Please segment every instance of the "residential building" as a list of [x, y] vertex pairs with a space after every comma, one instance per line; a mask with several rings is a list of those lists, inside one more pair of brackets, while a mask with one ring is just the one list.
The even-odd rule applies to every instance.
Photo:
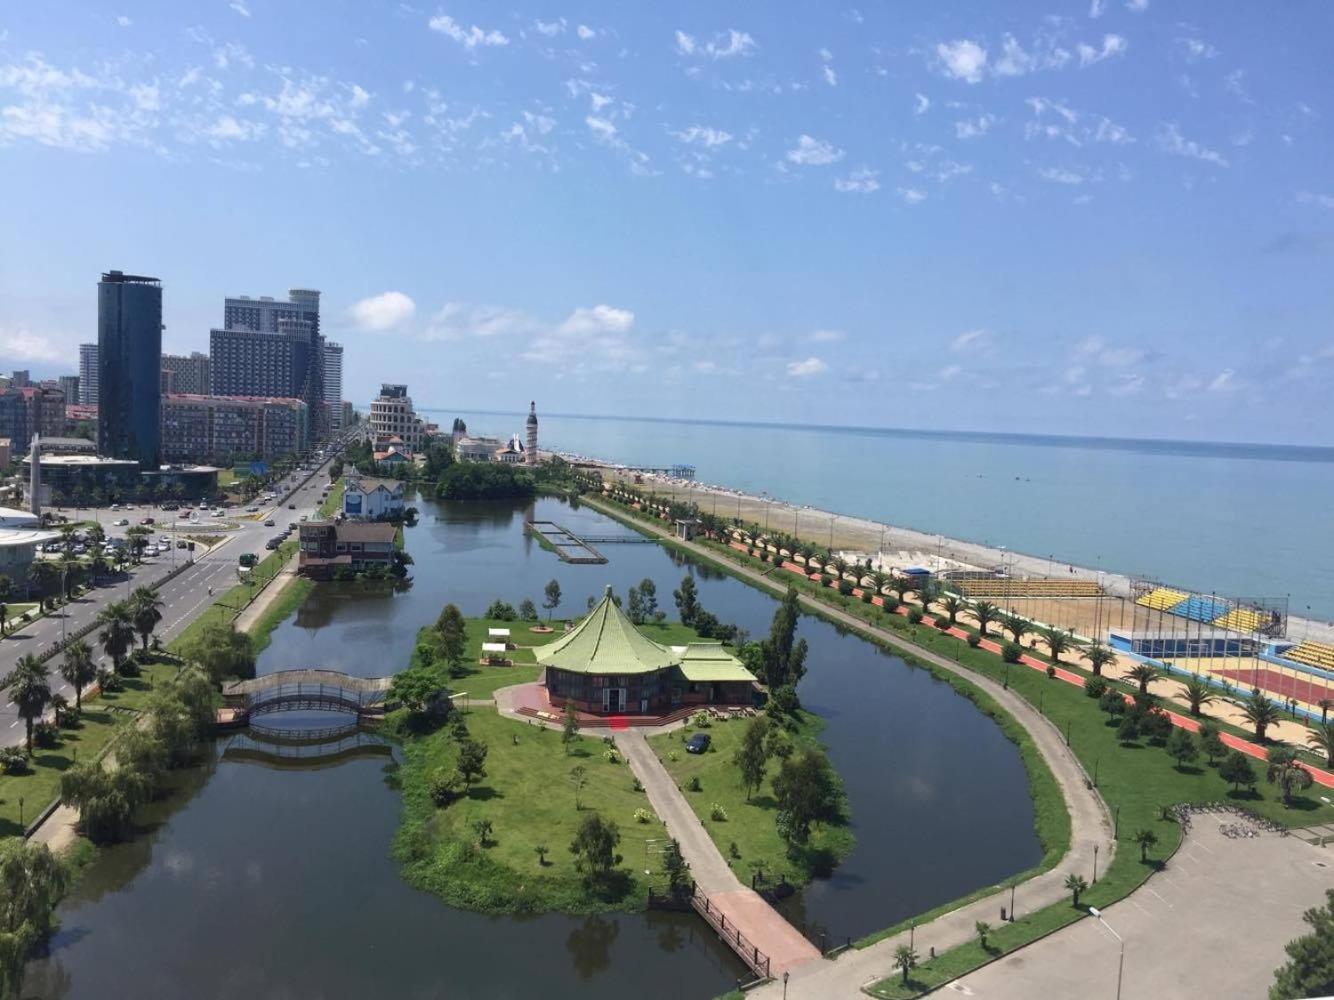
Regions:
[[372, 520], [398, 519], [403, 516], [405, 509], [405, 484], [401, 481], [368, 477], [354, 471], [346, 475], [342, 506], [345, 517]]
[[162, 413], [162, 446], [164, 460], [169, 463], [204, 462], [220, 465], [233, 465], [237, 460], [256, 459], [266, 461], [288, 454], [304, 452], [308, 446], [308, 417], [306, 404], [300, 399], [272, 397], [240, 397], [191, 394], [171, 394], [164, 398]]
[[324, 400], [330, 408], [331, 431], [337, 432], [344, 427], [342, 399], [343, 387], [343, 360], [344, 350], [341, 344], [326, 340], [323, 345], [323, 381]]
[[25, 451], [35, 429], [30, 425], [29, 406], [21, 389], [8, 387], [0, 389], [0, 435], [9, 439], [17, 450]]
[[58, 388], [41, 385], [35, 386], [29, 385], [18, 389], [24, 400], [28, 413], [28, 426], [30, 433], [39, 433], [43, 438], [64, 436], [66, 428], [65, 399], [64, 393]]
[[505, 447], [499, 439], [484, 437], [474, 437], [465, 435], [458, 438], [455, 443], [455, 458], [460, 461], [488, 462], [496, 460], [497, 453], [503, 451]]
[[98, 434], [99, 452], [111, 458], [133, 460], [149, 470], [158, 468], [161, 415], [160, 371], [162, 324], [162, 287], [157, 278], [125, 274], [114, 270], [103, 274], [98, 286]]
[[211, 393], [210, 355], [195, 351], [188, 356], [163, 354], [161, 360], [163, 393], [179, 393], [197, 395], [207, 395]]
[[[294, 388], [280, 391], [261, 387], [259, 383], [232, 392], [213, 387], [214, 394], [269, 395], [290, 396], [304, 400], [309, 408], [309, 418], [318, 424], [325, 419], [323, 339], [320, 335], [320, 292], [316, 290], [291, 289], [287, 300], [277, 300], [270, 296], [250, 297], [226, 297], [224, 305], [224, 330], [243, 330], [302, 338], [306, 348], [293, 359]], [[318, 435], [328, 430], [324, 425], [313, 429]]]
[[73, 403], [78, 403], [80, 398], [80, 377], [77, 375], [65, 375], [59, 377], [57, 381], [58, 385], [64, 396], [64, 400], [67, 405]]
[[98, 345], [86, 343], [79, 345], [79, 395], [77, 400], [68, 400], [86, 406], [96, 406], [99, 401], [99, 368]]
[[29, 370], [14, 370], [11, 375], [10, 382], [11, 386], [17, 388], [28, 387], [31, 383]]
[[379, 565], [389, 569], [393, 564], [395, 546], [396, 526], [389, 523], [350, 520], [338, 523], [331, 521], [317, 521], [301, 524], [299, 530], [299, 572], [314, 579], [331, 579], [341, 569], [360, 571]]
[[380, 395], [371, 402], [370, 413], [371, 429], [377, 439], [399, 437], [410, 453], [420, 449], [423, 433], [421, 421], [416, 415], [405, 384], [382, 384]]
[[355, 410], [351, 401], [343, 400], [339, 406], [340, 417], [339, 428], [347, 428], [351, 426], [355, 423]]
[[300, 321], [285, 322], [282, 333], [261, 332], [245, 329], [210, 330], [210, 394], [216, 396], [244, 396], [306, 399], [302, 391], [310, 364], [309, 325]]

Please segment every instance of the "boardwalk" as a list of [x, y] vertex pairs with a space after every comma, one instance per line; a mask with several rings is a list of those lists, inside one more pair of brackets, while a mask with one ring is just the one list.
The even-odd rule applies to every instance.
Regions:
[[[767, 959], [768, 974], [773, 978], [820, 958], [820, 952], [761, 897], [738, 880], [686, 800], [639, 731], [632, 729], [616, 734], [616, 743], [644, 788], [654, 810], [664, 822], [670, 835], [678, 841], [699, 890], [708, 899], [706, 918], [716, 929], [737, 931]], [[755, 969], [754, 950], [741, 956]], [[734, 936], [726, 939], [736, 948]]]

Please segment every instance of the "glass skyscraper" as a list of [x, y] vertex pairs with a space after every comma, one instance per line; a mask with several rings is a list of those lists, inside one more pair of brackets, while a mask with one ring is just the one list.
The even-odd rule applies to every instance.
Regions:
[[98, 286], [98, 450], [103, 456], [138, 461], [142, 469], [156, 470], [160, 463], [161, 348], [162, 334], [162, 288], [157, 278], [126, 274], [114, 270], [103, 274]]

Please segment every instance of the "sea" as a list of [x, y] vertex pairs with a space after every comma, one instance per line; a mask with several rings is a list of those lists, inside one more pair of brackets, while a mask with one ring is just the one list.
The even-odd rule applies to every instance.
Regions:
[[[1235, 599], [1287, 602], [1289, 614], [1334, 622], [1334, 448], [731, 422], [540, 413], [540, 447], [636, 466], [692, 465], [699, 481], [844, 514], [974, 542]], [[443, 426], [462, 416], [471, 433], [503, 437], [523, 432], [525, 413], [425, 409]]]

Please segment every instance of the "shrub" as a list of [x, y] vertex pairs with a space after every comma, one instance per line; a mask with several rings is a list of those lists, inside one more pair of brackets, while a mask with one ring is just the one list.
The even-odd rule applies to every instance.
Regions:
[[123, 690], [123, 686], [120, 677], [109, 669], [104, 669], [99, 672], [98, 679], [99, 688], [104, 692], [114, 693]]
[[1100, 677], [1091, 677], [1085, 681], [1084, 690], [1087, 697], [1099, 699], [1105, 694], [1108, 689], [1108, 685], [1106, 681]]
[[668, 756], [669, 761], [674, 763], [679, 761], [679, 753], [675, 750], [670, 750]]
[[910, 609], [907, 616], [910, 623], [914, 625], [920, 624], [923, 619], [923, 615], [921, 610], [915, 607]]
[[515, 621], [519, 614], [512, 605], [507, 602], [497, 599], [489, 605], [484, 615], [486, 619], [502, 621]]
[[861, 592], [860, 599], [863, 603], [868, 605], [872, 604], [872, 595], [871, 591], [867, 589], [863, 589]]
[[1002, 659], [1008, 663], [1019, 663], [1023, 654], [1023, 648], [1017, 643], [1011, 641], [1005, 643], [1002, 649]]
[[737, 860], [741, 859], [741, 853], [736, 841], [731, 841], [729, 847], [729, 854], [732, 859]]
[[652, 820], [653, 814], [647, 809], [641, 807], [636, 809], [633, 814], [634, 820], [639, 823], [646, 824]]
[[692, 716], [691, 721], [692, 725], [701, 728], [709, 728], [711, 724], [708, 714], [704, 711], [698, 711]]
[[702, 790], [702, 786], [698, 775], [694, 775], [690, 780], [688, 784], [688, 790], [694, 792], [698, 792]]
[[1048, 665], [1046, 668], [1046, 674], [1049, 679], [1055, 678], [1056, 674], [1056, 668], [1052, 665]]
[[436, 772], [431, 779], [429, 785], [429, 793], [434, 803], [441, 807], [449, 805], [457, 798], [461, 782], [455, 772], [440, 768]]
[[123, 677], [132, 678], [140, 677], [141, 671], [140, 665], [136, 657], [131, 656], [122, 663], [120, 672]]
[[979, 647], [981, 642], [981, 637], [975, 633], [969, 633], [966, 640], [968, 647], [975, 649]]
[[641, 781], [637, 777], [633, 779], [632, 790], [636, 792], [642, 792], [645, 790]]
[[619, 753], [615, 748], [609, 748], [603, 752], [603, 759], [612, 764], [619, 764], [621, 760]]
[[838, 583], [838, 590], [841, 596], [848, 596], [852, 594], [853, 586], [848, 580], [840, 580]]
[[935, 627], [942, 631], [947, 631], [951, 626], [947, 617], [939, 617], [934, 620]]
[[887, 614], [895, 614], [901, 605], [897, 599], [892, 597], [882, 597], [882, 609]]
[[26, 772], [28, 768], [27, 758], [23, 749], [17, 746], [7, 746], [0, 748], [0, 771], [6, 774], [21, 774]]
[[55, 747], [59, 740], [59, 731], [53, 722], [41, 721], [34, 725], [33, 732], [33, 741], [36, 746], [43, 749], [49, 749]]
[[725, 810], [719, 803], [711, 803], [710, 816], [713, 821], [718, 822], [727, 822], [727, 815]]

